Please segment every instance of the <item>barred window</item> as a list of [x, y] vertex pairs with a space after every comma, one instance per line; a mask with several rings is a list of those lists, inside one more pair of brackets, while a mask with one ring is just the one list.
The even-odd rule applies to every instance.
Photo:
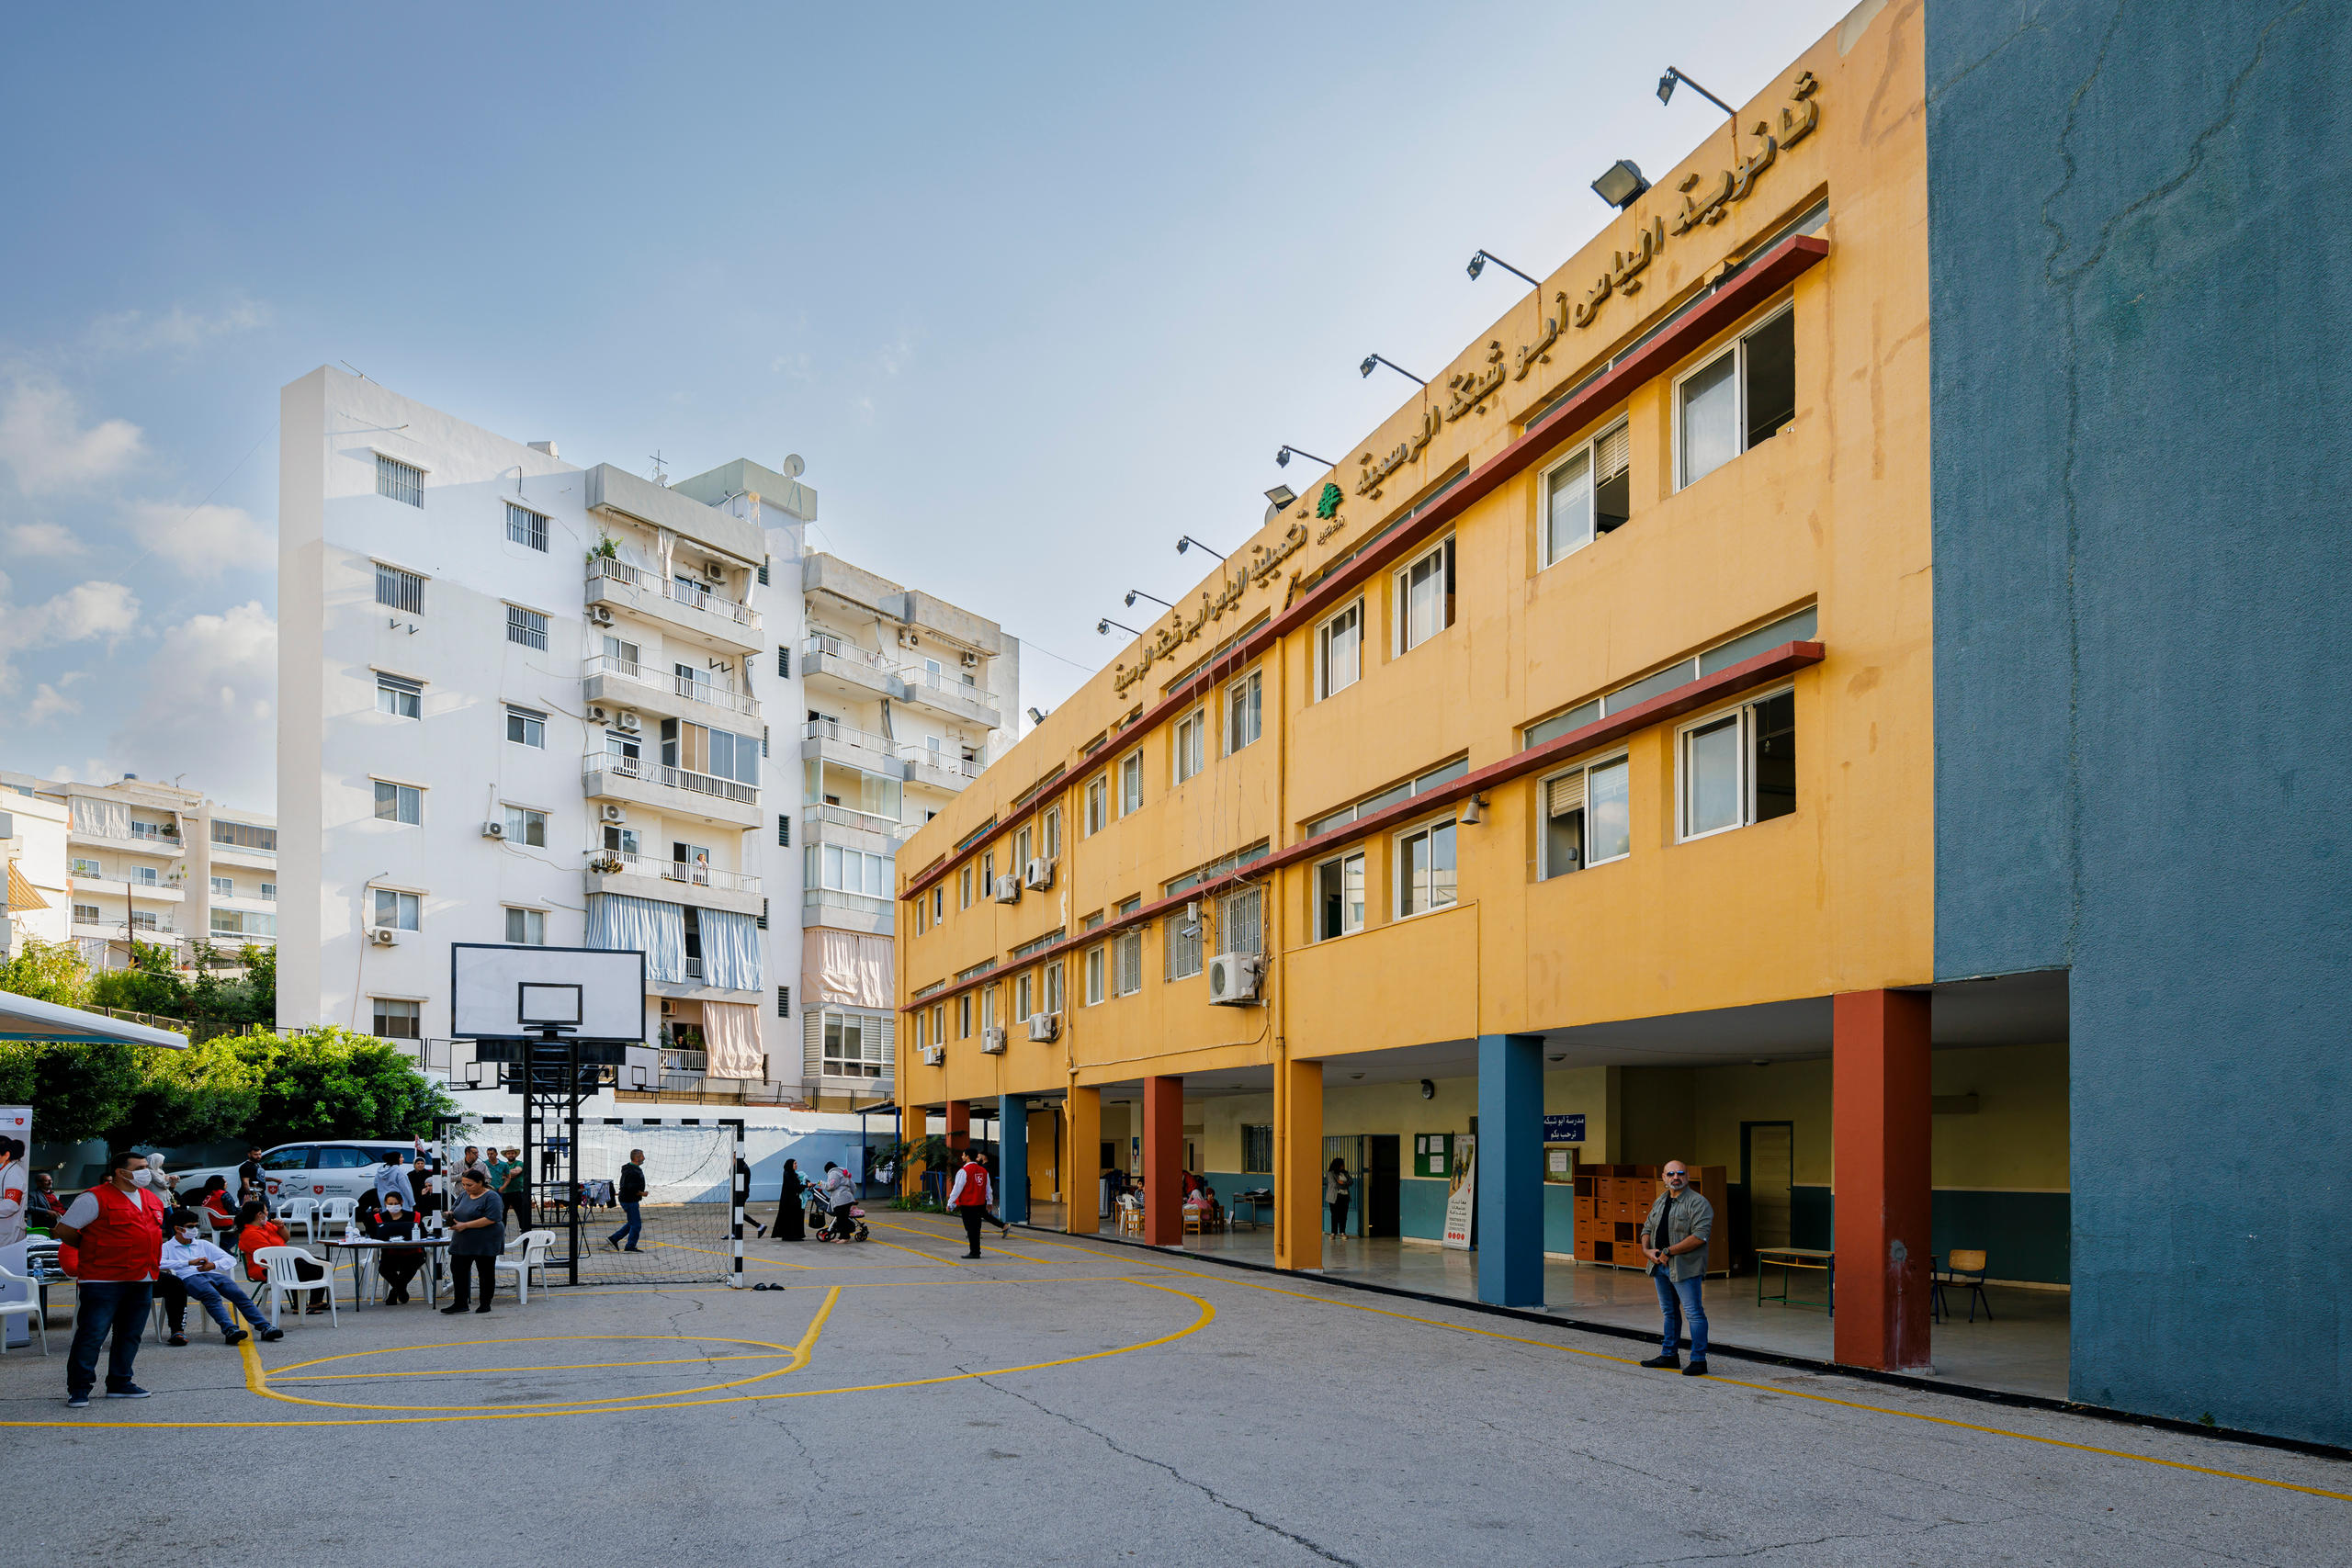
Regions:
[[1124, 996], [1135, 994], [1141, 989], [1143, 936], [1141, 930], [1131, 930], [1119, 934], [1113, 942], [1114, 973], [1114, 995]]
[[506, 503], [507, 536], [509, 540], [541, 552], [548, 550], [548, 520], [545, 516], [511, 502]]
[[1227, 896], [1219, 903], [1217, 936], [1220, 953], [1256, 954], [1262, 952], [1261, 890], [1253, 887]]
[[507, 608], [507, 640], [540, 650], [548, 649], [548, 617], [542, 614], [509, 604]]
[[378, 491], [379, 495], [416, 507], [422, 507], [422, 470], [413, 466], [379, 454], [376, 460]]
[[1244, 1174], [1270, 1174], [1272, 1170], [1273, 1146], [1273, 1130], [1272, 1126], [1244, 1124], [1242, 1128], [1242, 1170]]
[[422, 615], [423, 579], [420, 575], [375, 562], [376, 602], [379, 605], [407, 614]]
[[1202, 972], [1202, 946], [1200, 927], [1196, 920], [1188, 920], [1180, 913], [1171, 913], [1165, 920], [1166, 979], [1175, 981], [1197, 976]]

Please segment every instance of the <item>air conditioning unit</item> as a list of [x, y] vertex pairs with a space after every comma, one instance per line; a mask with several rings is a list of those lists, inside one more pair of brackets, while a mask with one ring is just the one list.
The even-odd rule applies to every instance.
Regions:
[[607, 710], [601, 706], [592, 705], [589, 709], [589, 718], [592, 723], [602, 724], [606, 722], [609, 716]]
[[707, 580], [715, 584], [723, 585], [727, 580], [726, 569], [723, 563], [714, 558], [705, 562], [705, 573]]
[[917, 633], [910, 629], [901, 628], [897, 634], [898, 645], [902, 648], [915, 648], [921, 646]]
[[673, 999], [665, 998], [661, 1000], [660, 1007], [660, 1012], [662, 1017], [669, 1017], [673, 1015]]
[[1007, 1032], [1004, 1027], [1000, 1025], [990, 1025], [984, 1028], [981, 1049], [986, 1054], [1003, 1054], [1007, 1044]]
[[1023, 885], [1031, 890], [1046, 890], [1052, 886], [1056, 862], [1040, 858], [1030, 860], [1025, 866], [1023, 878]]
[[976, 652], [966, 651], [961, 654], [961, 662], [963, 667], [969, 669], [977, 668], [979, 663], [979, 657]]
[[481, 836], [487, 839], [503, 840], [506, 836], [506, 824], [502, 820], [487, 820], [481, 825]]
[[625, 809], [620, 804], [608, 802], [601, 804], [599, 809], [600, 821], [616, 825], [627, 821]]
[[1057, 1039], [1059, 1032], [1059, 1014], [1040, 1012], [1032, 1015], [1028, 1021], [1030, 1041], [1039, 1043], [1049, 1043]]
[[640, 716], [636, 712], [629, 710], [622, 710], [616, 716], [614, 727], [625, 733], [639, 733], [642, 727]]
[[923, 1065], [936, 1066], [944, 1065], [944, 1048], [940, 1045], [932, 1045], [921, 1048], [920, 1056]]
[[370, 942], [374, 945], [387, 947], [400, 945], [401, 934], [397, 929], [386, 927], [370, 928], [368, 934]]
[[615, 624], [616, 618], [613, 611], [607, 604], [596, 604], [589, 606], [586, 616], [592, 624], [601, 626], [609, 626]]
[[1022, 890], [1022, 879], [1018, 876], [1008, 874], [996, 878], [993, 896], [995, 901], [1003, 904], [1018, 904]]
[[1218, 954], [1210, 960], [1207, 970], [1210, 1002], [1216, 1005], [1241, 1006], [1259, 1004], [1264, 960], [1257, 954]]

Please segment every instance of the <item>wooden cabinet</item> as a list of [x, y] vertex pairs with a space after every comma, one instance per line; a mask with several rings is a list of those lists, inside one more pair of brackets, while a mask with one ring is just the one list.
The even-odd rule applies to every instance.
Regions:
[[[1640, 1247], [1639, 1231], [1663, 1185], [1658, 1166], [1613, 1165], [1577, 1166], [1574, 1199], [1575, 1256], [1579, 1261], [1638, 1269], [1648, 1267]], [[1691, 1186], [1712, 1205], [1714, 1220], [1707, 1252], [1706, 1273], [1727, 1274], [1730, 1269], [1729, 1218], [1726, 1167], [1691, 1167]]]

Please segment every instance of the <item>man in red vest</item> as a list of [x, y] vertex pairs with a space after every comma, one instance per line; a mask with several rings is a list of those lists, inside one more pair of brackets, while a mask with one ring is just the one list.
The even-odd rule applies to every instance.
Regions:
[[966, 1162], [956, 1173], [949, 1196], [949, 1206], [961, 1215], [967, 1237], [967, 1258], [979, 1258], [982, 1255], [980, 1241], [982, 1224], [992, 1199], [990, 1178], [976, 1151], [966, 1151]]
[[60, 1262], [78, 1283], [78, 1302], [68, 1370], [69, 1408], [86, 1408], [95, 1383], [99, 1349], [112, 1327], [106, 1398], [144, 1399], [149, 1393], [132, 1382], [133, 1364], [144, 1330], [160, 1261], [164, 1212], [164, 1201], [136, 1181], [134, 1172], [145, 1171], [145, 1157], [124, 1151], [111, 1156], [107, 1181], [77, 1196], [53, 1231], [62, 1247]]

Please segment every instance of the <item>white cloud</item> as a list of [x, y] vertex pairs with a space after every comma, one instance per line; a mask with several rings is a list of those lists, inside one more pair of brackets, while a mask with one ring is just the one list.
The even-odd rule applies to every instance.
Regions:
[[13, 653], [101, 637], [114, 637], [128, 634], [138, 623], [140, 606], [137, 597], [123, 584], [92, 580], [67, 590], [37, 605], [18, 609], [7, 602], [7, 579], [0, 574], [0, 693], [13, 690], [17, 679], [9, 659]]
[[239, 508], [208, 503], [190, 509], [177, 503], [141, 501], [127, 507], [129, 530], [141, 545], [195, 575], [214, 577], [226, 566], [234, 565], [245, 570], [268, 570], [275, 563], [275, 541], [267, 526]]
[[15, 472], [19, 488], [30, 495], [85, 487], [119, 472], [144, 451], [141, 429], [128, 421], [114, 418], [86, 428], [82, 426], [79, 406], [72, 393], [50, 378], [19, 375], [12, 379], [5, 399], [0, 399], [0, 457]]
[[149, 777], [168, 777], [185, 772], [218, 798], [260, 808], [275, 800], [275, 714], [277, 629], [272, 616], [259, 602], [248, 602], [220, 615], [198, 615], [167, 629], [148, 666], [138, 705], [114, 735], [110, 749], [122, 765]]
[[57, 685], [43, 682], [38, 685], [33, 698], [25, 710], [23, 721], [28, 725], [40, 725], [51, 718], [78, 713], [82, 705], [80, 702], [62, 693], [59, 686], [70, 682], [73, 677], [69, 675]]
[[89, 335], [93, 349], [126, 355], [152, 351], [187, 352], [216, 339], [266, 325], [269, 318], [266, 309], [252, 300], [239, 300], [216, 314], [195, 313], [176, 305], [161, 315], [131, 310], [99, 317], [92, 325]]
[[84, 547], [70, 530], [56, 523], [38, 522], [13, 525], [6, 531], [10, 553], [33, 558], [64, 559], [84, 554]]

